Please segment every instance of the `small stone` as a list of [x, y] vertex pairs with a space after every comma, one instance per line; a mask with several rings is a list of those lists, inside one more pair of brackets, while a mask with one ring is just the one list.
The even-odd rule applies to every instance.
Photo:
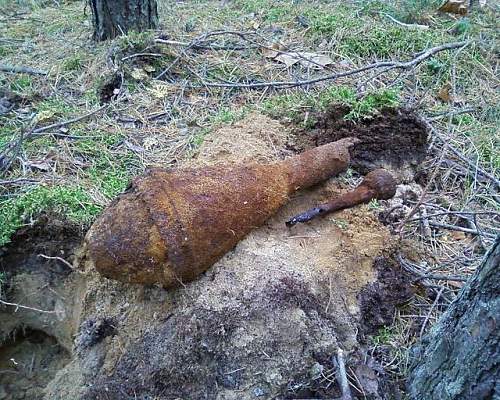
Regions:
[[310, 372], [310, 378], [313, 380], [318, 379], [320, 378], [322, 373], [324, 370], [324, 366], [318, 363], [316, 363], [311, 367]]

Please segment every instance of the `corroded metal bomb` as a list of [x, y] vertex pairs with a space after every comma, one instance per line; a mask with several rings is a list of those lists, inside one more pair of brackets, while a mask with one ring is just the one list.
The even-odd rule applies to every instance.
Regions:
[[85, 239], [88, 253], [97, 270], [106, 277], [126, 282], [146, 284], [159, 283], [166, 287], [172, 287], [192, 280], [211, 266], [253, 229], [260, 226], [288, 200], [289, 195], [299, 189], [308, 187], [346, 170], [349, 164], [349, 148], [357, 139], [347, 138], [311, 150], [277, 163], [234, 166], [220, 166], [177, 170], [151, 169], [143, 176], [135, 178], [127, 191], [122, 194], [107, 208], [90, 229]]
[[338, 197], [328, 202], [310, 209], [292, 218], [286, 222], [286, 226], [292, 226], [300, 222], [307, 222], [319, 216], [352, 207], [359, 204], [367, 203], [373, 199], [384, 200], [392, 198], [396, 192], [397, 184], [393, 176], [387, 171], [383, 169], [377, 169], [367, 174], [357, 188]]

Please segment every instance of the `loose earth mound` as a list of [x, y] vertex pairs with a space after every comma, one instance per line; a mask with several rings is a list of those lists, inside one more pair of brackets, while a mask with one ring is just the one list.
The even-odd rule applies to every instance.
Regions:
[[[0, 374], [5, 399], [16, 399], [14, 392], [46, 399], [184, 399], [329, 398], [341, 395], [334, 377], [334, 357], [339, 347], [349, 352], [357, 348], [361, 312], [369, 302], [368, 290], [379, 274], [373, 264], [383, 256], [390, 257], [395, 242], [369, 206], [362, 206], [288, 229], [284, 223], [290, 216], [349, 189], [341, 180], [334, 178], [311, 190], [300, 193], [263, 226], [255, 230], [199, 279], [178, 289], [167, 291], [161, 288], [132, 286], [102, 278], [86, 261], [85, 249], [78, 248], [80, 235], [71, 230], [57, 232], [57, 223], [39, 225], [17, 237], [5, 251], [1, 268], [9, 272], [9, 287], [4, 288], [5, 298], [10, 301], [54, 312], [46, 313], [23, 309], [3, 308], [0, 314], [2, 345], [0, 352], [2, 367], [23, 377], [32, 376], [31, 387], [15, 383], [5, 374]], [[336, 119], [336, 129], [320, 119], [316, 128], [301, 138], [279, 123], [259, 114], [253, 114], [229, 128], [225, 127], [207, 137], [195, 157], [183, 165], [199, 165], [246, 160], [270, 161], [280, 159], [294, 150], [340, 138], [349, 129], [368, 135], [369, 123], [353, 126]], [[370, 122], [384, 138], [390, 132], [391, 143], [403, 132], [425, 135], [418, 122], [395, 111]], [[42, 376], [42, 369], [31, 369], [20, 355], [23, 364], [19, 367], [4, 363], [21, 341], [32, 341], [35, 336], [40, 348], [55, 347], [51, 354], [24, 346], [37, 357], [46, 357], [50, 370]], [[367, 169], [380, 154], [376, 149], [369, 155], [366, 145], [355, 150], [355, 159]], [[60, 260], [37, 257], [41, 253], [73, 261], [74, 269], [65, 266]], [[384, 160], [398, 170], [404, 159], [391, 155]], [[33, 244], [22, 249], [22, 240]], [[398, 146], [413, 145], [405, 139]], [[363, 291], [364, 297], [360, 308], [359, 296]], [[31, 393], [35, 381], [39, 390]], [[333, 121], [327, 113], [324, 121]]]

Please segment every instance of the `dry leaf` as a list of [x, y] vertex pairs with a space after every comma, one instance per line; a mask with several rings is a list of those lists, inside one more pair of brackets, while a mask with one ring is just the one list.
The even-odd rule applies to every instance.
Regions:
[[284, 47], [278, 43], [274, 43], [270, 46], [262, 49], [262, 54], [267, 58], [274, 58], [278, 56], [283, 49]]
[[447, 281], [447, 283], [451, 286], [459, 289], [463, 287], [464, 283], [465, 282], [459, 281]]
[[448, 82], [440, 89], [437, 95], [438, 98], [444, 102], [449, 103], [457, 104], [461, 104], [465, 103], [465, 99], [461, 97], [456, 95], [457, 94], [452, 95], [451, 90], [451, 86]]
[[150, 89], [149, 87], [148, 90], [153, 97], [160, 99], [164, 98], [170, 93], [174, 91], [175, 91], [175, 86], [164, 83], [155, 81]]
[[49, 163], [45, 160], [37, 160], [33, 161], [28, 161], [24, 163], [24, 167], [25, 166], [31, 169], [35, 169], [43, 171], [50, 171], [51, 167]]
[[450, 235], [454, 240], [459, 241], [464, 240], [466, 239], [466, 235], [464, 232], [458, 231], [452, 231], [451, 230]]
[[144, 65], [143, 68], [145, 71], [151, 73], [156, 71], [156, 68], [151, 65]]
[[44, 122], [52, 120], [55, 115], [55, 112], [50, 110], [43, 110], [45, 111], [40, 111], [36, 116], [36, 121], [39, 122]]
[[295, 52], [293, 53], [283, 53], [277, 56], [275, 59], [276, 60], [283, 63], [288, 67], [292, 66], [298, 62], [305, 67], [311, 68], [320, 69], [326, 66], [326, 65], [333, 64], [333, 62], [328, 56], [315, 53], [299, 52]]
[[443, 101], [448, 103], [452, 101], [451, 94], [450, 95], [451, 85], [448, 83], [446, 83], [439, 91], [437, 95], [438, 98]]
[[134, 68], [132, 72], [131, 71], [131, 76], [136, 80], [146, 80], [148, 77], [147, 73], [142, 69], [140, 68]]
[[462, 15], [466, 15], [468, 11], [467, 4], [468, 3], [464, 0], [447, 0], [438, 10], [438, 11], [456, 14]]

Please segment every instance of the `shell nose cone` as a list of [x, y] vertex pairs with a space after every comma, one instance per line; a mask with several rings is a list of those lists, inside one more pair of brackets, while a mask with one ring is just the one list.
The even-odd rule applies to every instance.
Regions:
[[391, 198], [395, 195], [397, 187], [397, 183], [393, 176], [387, 171], [383, 169], [377, 169], [366, 175], [363, 183], [367, 185], [375, 191], [375, 198], [382, 200], [386, 200]]
[[161, 266], [165, 261], [166, 250], [155, 225], [151, 223], [147, 210], [142, 201], [133, 193], [126, 193], [120, 197], [112, 207], [108, 207], [90, 229], [85, 240], [90, 257], [95, 267], [103, 276], [125, 282], [147, 284], [157, 282]]

